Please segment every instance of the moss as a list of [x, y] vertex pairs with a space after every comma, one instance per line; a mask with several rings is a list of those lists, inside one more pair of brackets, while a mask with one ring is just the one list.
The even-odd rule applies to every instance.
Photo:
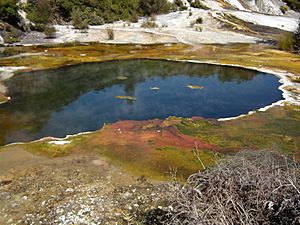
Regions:
[[299, 112], [286, 107], [276, 107], [265, 112], [261, 112], [242, 118], [235, 120], [223, 122], [209, 123], [205, 121], [196, 121], [184, 119], [181, 123], [177, 125], [178, 129], [185, 134], [199, 137], [203, 140], [226, 150], [238, 148], [238, 149], [245, 148], [252, 148], [256, 149], [265, 148], [275, 148], [292, 154], [297, 147], [300, 146], [300, 127]]
[[[129, 146], [124, 146], [117, 149], [113, 148], [110, 146], [102, 146], [92, 147], [95, 151], [109, 159], [113, 163], [118, 165], [128, 171], [136, 175], [143, 175], [150, 178], [158, 180], [163, 180], [170, 179], [171, 175], [170, 173], [172, 169], [176, 169], [177, 173], [180, 178], [187, 178], [191, 174], [202, 169], [201, 165], [194, 154], [191, 150], [182, 149], [171, 146], [166, 146], [162, 147], [149, 151], [144, 151], [133, 146], [127, 145]], [[219, 155], [213, 152], [206, 150], [200, 150], [199, 153], [201, 159], [207, 167], [214, 165], [216, 161], [219, 157]]]
[[85, 150], [82, 146], [84, 146], [85, 145], [86, 135], [81, 135], [79, 136], [74, 136], [67, 139], [66, 141], [70, 141], [70, 143], [69, 144], [61, 145], [52, 144], [48, 143], [52, 140], [44, 140], [33, 142], [26, 144], [22, 144], [21, 146], [27, 151], [37, 155], [41, 155], [46, 156], [51, 158], [62, 157], [69, 155], [72, 153], [77, 153], [81, 152]]

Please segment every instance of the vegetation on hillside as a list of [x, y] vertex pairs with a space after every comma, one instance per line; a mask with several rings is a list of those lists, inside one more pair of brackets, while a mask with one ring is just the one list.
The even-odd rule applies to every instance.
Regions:
[[300, 12], [300, 1], [298, 0], [283, 0], [290, 8], [296, 11]]
[[299, 22], [298, 28], [296, 32], [293, 37], [293, 45], [295, 50], [299, 52], [300, 52], [300, 24]]
[[[76, 16], [77, 20], [75, 24], [80, 24], [77, 26], [81, 27], [82, 23], [86, 23], [89, 25], [101, 25], [105, 23], [110, 23], [119, 20], [123, 20], [136, 21], [136, 16], [148, 16], [155, 14], [167, 13], [171, 10], [175, 9], [174, 4], [169, 3], [167, 0], [117, 0], [119, 1], [111, 0], [84, 0], [80, 1], [74, 0], [29, 0], [29, 3], [26, 8], [31, 21], [37, 24], [41, 24], [66, 21], [67, 22], [74, 20], [74, 12], [81, 15]], [[78, 22], [78, 18], [81, 20]]]
[[281, 50], [294, 52], [296, 53], [300, 53], [300, 23], [299, 23], [297, 31], [294, 33], [286, 32], [280, 35], [278, 39], [278, 45]]
[[10, 24], [17, 26], [20, 20], [18, 13], [18, 11], [17, 0], [1, 0], [0, 3], [0, 20], [1, 20]]

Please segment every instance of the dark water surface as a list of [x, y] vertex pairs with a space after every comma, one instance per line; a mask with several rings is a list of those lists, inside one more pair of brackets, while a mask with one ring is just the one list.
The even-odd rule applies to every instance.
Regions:
[[[129, 60], [98, 63], [84, 64], [57, 69], [17, 74], [6, 82], [12, 101], [5, 104], [0, 105], [0, 144], [22, 141], [28, 141], [47, 136], [63, 137], [68, 134], [95, 130], [101, 128], [103, 124], [120, 120], [144, 120], [156, 118], [166, 118], [170, 115], [184, 117], [199, 116], [209, 118], [219, 118], [237, 116], [262, 107], [282, 99], [282, 93], [278, 89], [279, 85], [278, 78], [272, 75], [238, 68], [188, 63], [148, 60]], [[194, 85], [203, 86], [203, 89], [189, 89], [187, 85]], [[135, 100], [114, 98], [117, 96], [132, 96]]]

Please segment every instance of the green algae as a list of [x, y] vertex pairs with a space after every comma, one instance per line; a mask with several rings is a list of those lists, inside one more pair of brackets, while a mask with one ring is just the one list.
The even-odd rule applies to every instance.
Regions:
[[[171, 174], [172, 170], [176, 170], [177, 174], [180, 179], [184, 179], [193, 173], [203, 169], [195, 154], [194, 154], [192, 150], [181, 149], [173, 146], [165, 146], [148, 151], [144, 151], [129, 145], [113, 149], [109, 146], [100, 146], [93, 146], [93, 150], [105, 157], [113, 163], [136, 175], [142, 175], [149, 178], [157, 180], [162, 180], [171, 179]], [[207, 167], [214, 165], [219, 158], [219, 154], [208, 150], [199, 150], [199, 156]]]
[[195, 136], [209, 143], [214, 144], [226, 151], [237, 149], [243, 149], [247, 148], [254, 149], [274, 149], [289, 153], [296, 153], [300, 145], [300, 125], [299, 112], [290, 109], [286, 107], [275, 107], [265, 112], [259, 112], [245, 117], [230, 121], [218, 122], [214, 124], [203, 121], [196, 121], [184, 119], [177, 127], [181, 132], [188, 135]]

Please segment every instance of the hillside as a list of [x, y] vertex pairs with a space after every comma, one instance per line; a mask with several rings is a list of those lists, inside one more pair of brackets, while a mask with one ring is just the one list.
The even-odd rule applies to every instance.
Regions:
[[[0, 40], [9, 43], [21, 42], [23, 44], [60, 43], [77, 41], [84, 42], [121, 43], [149, 44], [154, 43], [185, 43], [189, 44], [208, 43], [252, 43], [266, 41], [276, 41], [282, 32], [296, 32], [300, 14], [293, 10], [299, 10], [297, 3], [285, 3], [279, 0], [263, 0], [257, 1], [229, 0], [225, 1], [205, 0], [167, 2], [166, 0], [142, 0], [102, 1], [81, 1], [45, 0], [33, 0], [18, 2], [14, 0], [6, 0], [1, 2], [0, 8], [2, 24], [0, 22]], [[108, 29], [112, 29], [113, 37], [108, 34]]]

